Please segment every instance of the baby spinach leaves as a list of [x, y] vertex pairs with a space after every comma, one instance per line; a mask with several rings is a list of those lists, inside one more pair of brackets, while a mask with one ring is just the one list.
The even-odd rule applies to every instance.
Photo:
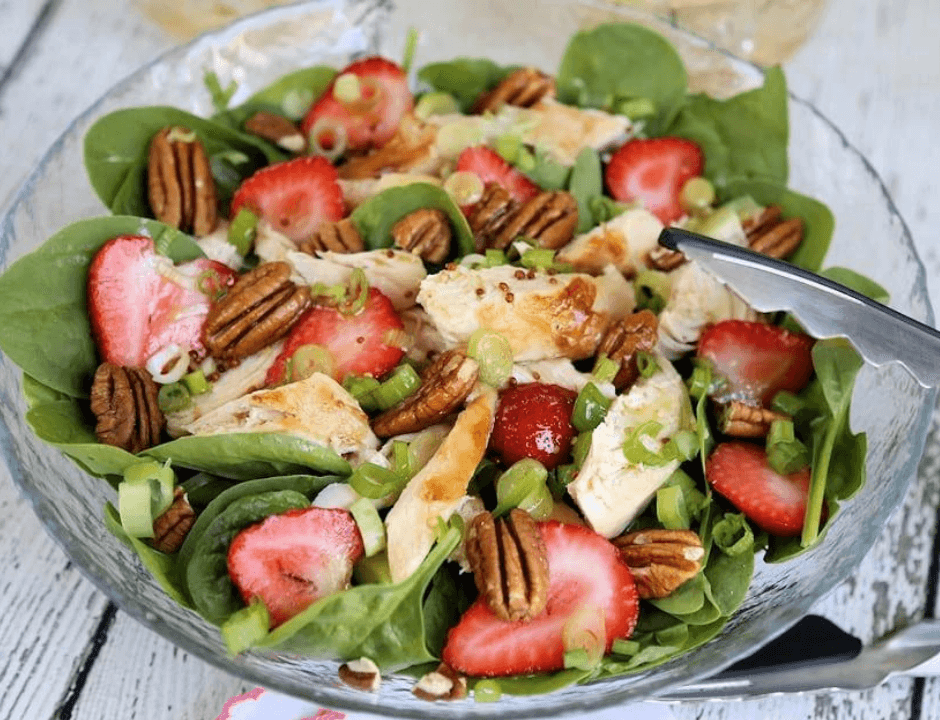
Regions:
[[445, 62], [431, 63], [418, 70], [418, 79], [426, 83], [436, 90], [449, 93], [454, 96], [463, 112], [468, 112], [478, 97], [494, 87], [517, 67], [513, 66], [501, 66], [489, 59], [464, 57]]
[[294, 121], [301, 120], [315, 99], [323, 93], [336, 75], [336, 70], [329, 66], [319, 65], [301, 69], [285, 75], [270, 85], [254, 94], [237, 107], [223, 110], [214, 115], [212, 120], [237, 130], [241, 130], [245, 121], [259, 111], [266, 111], [285, 116]]

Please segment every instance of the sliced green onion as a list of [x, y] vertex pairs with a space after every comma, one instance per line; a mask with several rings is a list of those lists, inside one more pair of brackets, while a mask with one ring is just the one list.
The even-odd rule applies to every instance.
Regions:
[[598, 356], [592, 371], [592, 375], [596, 383], [611, 383], [619, 372], [621, 367], [620, 363], [609, 358], [604, 353]]
[[455, 97], [449, 93], [441, 91], [434, 91], [432, 92], [424, 93], [418, 100], [415, 105], [414, 111], [415, 116], [422, 120], [426, 120], [433, 115], [445, 115], [458, 113], [460, 109]]
[[523, 267], [535, 269], [547, 269], [552, 267], [555, 263], [555, 251], [547, 248], [534, 248], [523, 253], [520, 258], [520, 262]]
[[615, 113], [623, 115], [632, 120], [638, 120], [651, 117], [656, 114], [656, 105], [650, 98], [633, 98], [619, 101], [614, 108]]
[[357, 500], [350, 506], [349, 510], [359, 529], [363, 542], [365, 557], [371, 557], [386, 548], [386, 533], [384, 524], [371, 500], [364, 497]]
[[636, 353], [637, 368], [641, 377], [649, 379], [662, 369], [661, 368], [655, 356], [651, 353], [640, 350]]
[[498, 681], [490, 679], [484, 679], [476, 682], [473, 689], [475, 702], [495, 702], [502, 698], [502, 689]]
[[715, 545], [719, 547], [726, 555], [733, 556], [751, 552], [754, 545], [754, 536], [750, 526], [742, 513], [725, 513], [723, 518], [713, 525], [712, 538]]
[[255, 646], [268, 634], [270, 625], [270, 615], [264, 603], [259, 600], [235, 612], [226, 619], [220, 627], [221, 636], [230, 655], [234, 657], [245, 650]]
[[329, 349], [321, 345], [313, 344], [300, 345], [286, 363], [286, 375], [291, 382], [303, 380], [310, 377], [316, 373], [321, 373], [332, 377], [336, 374], [337, 368], [336, 361]]
[[571, 419], [572, 425], [580, 432], [585, 432], [593, 430], [603, 421], [613, 401], [603, 395], [593, 382], [588, 382], [579, 393], [574, 404]]
[[118, 499], [119, 513], [122, 527], [129, 536], [140, 538], [150, 538], [154, 536], [152, 507], [153, 501], [153, 485], [147, 480], [140, 482], [121, 482], [118, 487]]
[[716, 194], [714, 185], [707, 179], [703, 177], [693, 177], [685, 182], [680, 192], [679, 201], [683, 209], [690, 213], [701, 213], [708, 210], [715, 201]]
[[391, 584], [392, 580], [388, 562], [387, 551], [381, 551], [370, 557], [364, 557], [354, 565], [353, 572], [353, 577], [354, 581], [357, 585], [368, 584]]
[[366, 412], [376, 411], [378, 407], [372, 396], [372, 391], [379, 387], [380, 383], [377, 379], [367, 376], [347, 376], [343, 382], [343, 386], [357, 401]]
[[798, 471], [809, 465], [810, 459], [809, 451], [805, 444], [795, 437], [793, 421], [780, 419], [772, 422], [766, 441], [766, 449], [768, 462], [773, 470], [783, 475], [789, 475]]
[[656, 505], [657, 519], [668, 530], [689, 529], [691, 522], [690, 515], [685, 503], [685, 498], [682, 488], [675, 486], [660, 487], [656, 494]]
[[669, 462], [669, 458], [664, 458], [661, 453], [650, 450], [643, 442], [643, 438], [647, 437], [655, 440], [656, 436], [663, 428], [661, 423], [654, 421], [647, 421], [633, 429], [627, 437], [623, 445], [623, 453], [628, 462], [635, 465], [644, 465], [654, 467], [661, 466]]
[[161, 411], [165, 414], [173, 413], [186, 409], [191, 405], [192, 399], [188, 390], [182, 382], [175, 382], [160, 386], [158, 393], [158, 405]]
[[749, 195], [744, 195], [729, 201], [722, 205], [722, 209], [727, 209], [737, 214], [742, 223], [747, 220], [758, 215], [763, 212], [764, 207], [760, 205]]
[[258, 216], [246, 207], [242, 207], [235, 216], [230, 225], [227, 232], [227, 241], [234, 246], [241, 256], [247, 256], [251, 248], [256, 235], [256, 230], [259, 218]]
[[699, 438], [697, 432], [690, 430], [678, 430], [672, 437], [667, 445], [675, 449], [675, 458], [684, 461], [692, 460], [699, 451]]
[[771, 404], [771, 409], [795, 418], [809, 406], [804, 399], [797, 395], [788, 391], [780, 391], [774, 395]]
[[404, 363], [395, 368], [390, 376], [371, 391], [371, 398], [379, 410], [386, 410], [397, 405], [416, 391], [421, 384], [420, 377], [411, 365]]
[[348, 481], [350, 486], [363, 497], [373, 499], [380, 499], [400, 490], [407, 482], [407, 478], [403, 478], [392, 470], [367, 461], [359, 466], [350, 476]]
[[432, 426], [419, 433], [408, 445], [408, 466], [411, 472], [412, 476], [422, 469], [436, 452], [447, 435], [449, 431], [445, 426]]
[[447, 177], [442, 186], [443, 188], [458, 206], [465, 206], [479, 202], [485, 189], [482, 181], [476, 173], [465, 171], [458, 171]]
[[392, 471], [401, 476], [412, 477], [414, 473], [412, 472], [410, 462], [409, 443], [399, 440], [394, 440], [392, 443], [391, 455]]
[[486, 268], [500, 266], [504, 265], [508, 263], [508, 259], [505, 252], [503, 250], [495, 249], [487, 249], [485, 252], [485, 261], [483, 265]]
[[579, 434], [575, 439], [572, 445], [572, 454], [573, 464], [580, 470], [590, 450], [592, 437], [592, 431], [587, 431]]
[[222, 298], [227, 293], [227, 287], [225, 282], [216, 269], [208, 269], [203, 271], [197, 276], [196, 285], [198, 290], [204, 295], [214, 302]]
[[640, 271], [634, 279], [633, 284], [636, 301], [636, 310], [648, 309], [657, 314], [664, 309], [671, 294], [671, 280], [665, 272], [647, 269]]
[[357, 314], [363, 310], [368, 300], [370, 289], [369, 281], [364, 271], [360, 268], [354, 268], [347, 283], [346, 299], [338, 308], [342, 314], [349, 316]]
[[519, 157], [524, 148], [521, 137], [515, 134], [504, 134], [496, 138], [494, 148], [499, 155], [510, 164], [514, 164]]
[[151, 512], [154, 518], [165, 511], [172, 503], [176, 477], [169, 460], [163, 463], [156, 461], [147, 461], [133, 464], [124, 469], [123, 476], [124, 482], [135, 483], [147, 482], [151, 484], [151, 495], [152, 499]]
[[636, 641], [620, 638], [616, 638], [612, 644], [612, 652], [624, 656], [632, 656], [637, 654], [642, 647], [640, 643]]
[[552, 513], [554, 506], [554, 499], [548, 487], [547, 482], [540, 485], [522, 500], [517, 507], [527, 512], [536, 520], [540, 520], [548, 518]]
[[578, 471], [578, 467], [573, 463], [559, 466], [552, 470], [548, 476], [547, 485], [554, 498], [559, 499], [563, 497], [569, 484], [576, 478]]
[[492, 513], [494, 517], [498, 517], [517, 507], [531, 495], [545, 485], [548, 473], [545, 467], [538, 461], [530, 458], [525, 458], [516, 462], [499, 477], [496, 482], [496, 488], [497, 506]]
[[514, 164], [518, 169], [524, 173], [531, 172], [536, 166], [536, 156], [525, 147], [521, 147], [516, 157]]
[[562, 628], [562, 638], [565, 666], [588, 670], [592, 669], [598, 665], [604, 654], [606, 643], [605, 613], [602, 607], [586, 604], [580, 607], [567, 619]]
[[509, 341], [502, 335], [497, 332], [481, 328], [471, 335], [468, 342], [467, 355], [478, 363], [480, 380], [493, 387], [500, 387], [507, 381], [511, 374], [513, 365], [513, 353]]
[[410, 27], [407, 34], [405, 44], [405, 49], [403, 55], [402, 65], [401, 66], [405, 74], [409, 72], [412, 65], [417, 48], [419, 37], [419, 33], [416, 28]]
[[200, 368], [182, 377], [182, 383], [184, 384], [191, 395], [197, 395], [206, 393], [211, 389], [211, 385], [205, 376], [204, 372]]
[[311, 154], [324, 156], [332, 162], [342, 156], [346, 149], [347, 143], [347, 135], [345, 127], [337, 120], [324, 115], [318, 119], [310, 131], [308, 138], [308, 147]]

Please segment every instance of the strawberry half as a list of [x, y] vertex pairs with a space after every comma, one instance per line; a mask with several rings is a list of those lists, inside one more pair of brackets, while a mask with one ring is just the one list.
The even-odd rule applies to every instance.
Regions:
[[[320, 147], [331, 148], [337, 129], [341, 127], [345, 135], [345, 149], [355, 151], [383, 145], [394, 135], [403, 116], [414, 107], [414, 98], [408, 86], [406, 74], [400, 66], [382, 57], [368, 57], [354, 62], [341, 71], [309, 109], [301, 125], [302, 132], [309, 137], [316, 127], [318, 136], [323, 132], [324, 138], [316, 138]], [[359, 97], [355, 99], [338, 98], [335, 94], [337, 79], [353, 74], [359, 80]]]
[[456, 171], [472, 172], [477, 175], [484, 185], [494, 182], [505, 188], [515, 201], [526, 202], [540, 193], [540, 188], [521, 172], [510, 165], [497, 153], [492, 149], [484, 145], [467, 148], [462, 151], [457, 161]]
[[494, 677], [555, 671], [563, 668], [565, 649], [563, 639], [566, 623], [584, 610], [603, 613], [606, 632], [605, 652], [609, 652], [614, 639], [630, 637], [638, 617], [638, 598], [632, 575], [615, 546], [593, 531], [582, 526], [549, 521], [537, 524], [547, 547], [549, 570], [548, 604], [545, 610], [530, 621], [509, 622], [499, 619], [490, 609], [482, 597], [475, 602], [449, 632], [441, 659], [452, 668], [467, 675]]
[[273, 627], [296, 615], [317, 600], [347, 588], [350, 583], [353, 566], [364, 554], [362, 539], [352, 515], [344, 509], [309, 507], [271, 516], [260, 523], [248, 527], [236, 535], [229, 547], [227, 561], [229, 575], [247, 605], [257, 598], [263, 601], [269, 612]]
[[302, 157], [263, 168], [243, 182], [234, 195], [231, 205], [231, 218], [235, 216], [243, 206], [270, 223], [273, 228], [298, 243], [311, 236], [322, 222], [339, 220], [345, 215], [345, 204], [335, 168], [324, 157]]
[[720, 402], [739, 400], [753, 404], [768, 405], [776, 393], [783, 390], [797, 392], [804, 388], [813, 374], [812, 356], [813, 338], [802, 333], [793, 333], [775, 325], [741, 320], [726, 320], [710, 326], [701, 334], [696, 355], [710, 361], [716, 374], [727, 379], [727, 385], [719, 390], [714, 398]]
[[201, 339], [202, 325], [212, 303], [223, 289], [234, 281], [235, 272], [222, 264], [208, 259], [198, 259], [175, 267], [169, 258], [157, 254], [152, 238], [141, 236], [118, 236], [105, 243], [92, 259], [87, 280], [87, 303], [92, 332], [102, 360], [123, 366], [144, 367], [149, 357], [172, 343], [200, 354], [204, 349]]
[[761, 446], [736, 441], [719, 444], [706, 461], [706, 477], [711, 486], [760, 528], [773, 535], [789, 537], [801, 534], [806, 508], [811, 474], [809, 466], [791, 475], [782, 475], [770, 468], [765, 451]]
[[391, 333], [403, 330], [404, 326], [387, 296], [375, 288], [370, 288], [365, 306], [357, 314], [345, 315], [333, 306], [316, 305], [304, 313], [291, 330], [280, 353], [267, 373], [266, 384], [275, 385], [287, 379], [286, 367], [289, 359], [303, 346], [314, 345], [325, 347], [331, 353], [335, 366], [334, 379], [341, 383], [348, 375], [382, 377], [394, 368], [404, 356], [404, 349], [387, 343]]
[[682, 188], [686, 181], [702, 174], [704, 166], [704, 156], [699, 146], [693, 142], [679, 137], [660, 137], [647, 139], [634, 139], [627, 142], [614, 153], [605, 169], [605, 181], [610, 194], [617, 200], [627, 202], [638, 200], [666, 226], [683, 216], [684, 212], [679, 200]]
[[570, 420], [577, 393], [557, 385], [541, 383], [529, 383], [511, 387], [501, 393], [489, 446], [507, 466], [523, 458], [531, 458], [538, 461], [549, 470], [568, 460], [573, 439], [577, 433]]

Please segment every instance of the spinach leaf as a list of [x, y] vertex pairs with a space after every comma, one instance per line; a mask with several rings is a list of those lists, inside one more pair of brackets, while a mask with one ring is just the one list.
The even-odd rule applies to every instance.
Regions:
[[720, 190], [733, 178], [761, 178], [785, 185], [788, 174], [787, 146], [789, 133], [786, 84], [783, 73], [778, 67], [765, 70], [765, 84], [760, 88], [745, 92], [725, 100], [717, 100], [703, 94], [693, 94], [663, 134], [680, 136], [694, 141], [700, 145], [706, 159], [705, 174]]
[[428, 651], [435, 656], [440, 656], [449, 629], [454, 626], [477, 594], [471, 578], [468, 588], [466, 582], [460, 582], [473, 577], [467, 573], [458, 577], [456, 569], [445, 565], [438, 570], [433, 577], [423, 604], [423, 609], [425, 620], [425, 635]]
[[794, 254], [788, 259], [791, 263], [815, 272], [819, 270], [829, 247], [834, 229], [834, 218], [828, 207], [819, 201], [789, 189], [779, 182], [756, 178], [732, 178], [720, 189], [722, 199], [727, 200], [748, 195], [762, 205], [779, 204], [784, 218], [799, 217], [804, 220], [804, 240]]
[[310, 471], [346, 475], [350, 473], [349, 463], [332, 450], [302, 438], [281, 433], [227, 433], [227, 434], [181, 437], [146, 450], [143, 454], [162, 461], [170, 460], [176, 465], [238, 480], [303, 473]]
[[251, 96], [242, 104], [215, 114], [211, 119], [236, 130], [241, 130], [246, 120], [259, 111], [266, 111], [285, 116], [294, 121], [301, 120], [314, 101], [325, 91], [338, 72], [330, 66], [319, 65], [298, 70], [283, 76], [270, 85]]
[[688, 81], [684, 64], [672, 45], [657, 33], [638, 25], [628, 24], [609, 24], [576, 33], [568, 44], [556, 76], [557, 91], [560, 102], [615, 111], [620, 102], [639, 99], [652, 101], [656, 113], [646, 124], [647, 133], [658, 134], [669, 126], [685, 99]]
[[424, 66], [417, 73], [418, 79], [430, 85], [433, 89], [449, 93], [454, 96], [463, 112], [468, 112], [479, 96], [496, 86], [499, 82], [515, 70], [517, 66], [501, 66], [489, 59], [464, 57], [445, 62], [432, 63]]
[[439, 187], [426, 183], [413, 183], [405, 186], [393, 187], [385, 190], [357, 207], [350, 216], [352, 221], [362, 236], [369, 250], [392, 246], [391, 228], [399, 220], [414, 211], [423, 208], [441, 209], [448, 217], [456, 237], [457, 253], [461, 256], [476, 251], [472, 232], [464, 215], [446, 192]]
[[577, 234], [585, 233], [597, 224], [591, 208], [591, 198], [603, 196], [603, 181], [601, 160], [598, 152], [592, 148], [586, 147], [579, 152], [569, 177], [568, 190], [578, 203], [578, 224], [576, 230]]
[[710, 598], [722, 617], [730, 617], [737, 609], [743, 601], [750, 585], [754, 569], [754, 553], [752, 549], [731, 556], [722, 551], [713, 552], [704, 571], [710, 593]]
[[886, 303], [891, 299], [888, 291], [875, 281], [850, 269], [842, 267], [831, 267], [820, 271], [820, 275], [839, 283], [878, 302]]
[[[92, 186], [104, 204], [114, 213], [147, 217], [152, 216], [146, 190], [146, 172], [150, 139], [162, 129], [169, 126], [184, 126], [195, 132], [203, 144], [210, 159], [234, 150], [243, 155], [247, 161], [238, 166], [239, 176], [244, 179], [263, 166], [288, 159], [289, 155], [263, 140], [172, 107], [152, 106], [117, 110], [96, 121], [86, 134], [84, 142], [84, 156], [87, 173]], [[226, 190], [232, 190], [230, 182], [220, 182], [220, 204], [227, 208]]]
[[425, 637], [426, 628], [422, 601], [429, 582], [459, 542], [461, 535], [458, 529], [450, 528], [440, 539], [415, 572], [398, 584], [360, 585], [322, 599], [276, 628], [259, 644], [305, 655], [348, 658], [368, 657], [384, 670], [392, 671], [435, 659], [428, 649]]
[[180, 572], [195, 609], [209, 622], [220, 624], [230, 615], [245, 606], [228, 573], [227, 564], [227, 554], [229, 546], [234, 538], [241, 530], [270, 516], [309, 506], [309, 500], [302, 494], [292, 490], [274, 490], [240, 498], [230, 504], [210, 522], [198, 539], [185, 566], [180, 565]]
[[104, 519], [107, 529], [137, 554], [144, 566], [150, 573], [168, 596], [185, 608], [193, 608], [187, 597], [174, 558], [159, 551], [149, 545], [141, 539], [127, 535], [121, 524], [119, 514], [111, 503], [106, 503]]
[[86, 296], [87, 272], [93, 256], [105, 242], [119, 235], [149, 235], [163, 252], [176, 262], [203, 254], [189, 236], [158, 222], [132, 217], [101, 217], [76, 222], [58, 232], [36, 250], [13, 263], [0, 278], [0, 349], [27, 374], [45, 386], [74, 397], [86, 397], [98, 362], [87, 313]]
[[572, 668], [548, 674], [499, 678], [498, 682], [500, 689], [504, 694], [522, 696], [538, 695], [556, 691], [574, 684], [587, 680], [593, 673], [589, 670], [585, 670]]
[[700, 573], [682, 585], [665, 598], [649, 600], [652, 605], [667, 613], [676, 616], [681, 616], [694, 613], [700, 610], [705, 604], [704, 574]]

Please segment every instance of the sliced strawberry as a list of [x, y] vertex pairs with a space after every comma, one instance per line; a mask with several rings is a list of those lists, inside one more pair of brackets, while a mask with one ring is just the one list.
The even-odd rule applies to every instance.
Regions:
[[309, 507], [271, 516], [260, 523], [248, 527], [236, 535], [229, 547], [227, 561], [229, 575], [247, 605], [255, 598], [261, 599], [269, 611], [272, 628], [297, 614], [317, 600], [345, 589], [349, 586], [354, 564], [364, 555], [362, 539], [352, 515], [344, 509]]
[[464, 149], [458, 158], [456, 170], [475, 173], [485, 185], [492, 182], [497, 183], [506, 189], [515, 200], [522, 202], [529, 200], [539, 194], [540, 188], [522, 173], [510, 165], [497, 153], [486, 145], [480, 145]]
[[616, 200], [629, 202], [639, 200], [666, 225], [680, 218], [684, 212], [679, 200], [682, 188], [686, 181], [703, 173], [704, 156], [699, 146], [694, 142], [676, 137], [660, 137], [647, 139], [634, 139], [621, 146], [612, 156], [605, 170], [605, 179], [608, 190]]
[[323, 221], [335, 221], [341, 219], [345, 213], [345, 204], [335, 168], [323, 157], [302, 157], [292, 160], [265, 167], [243, 182], [233, 197], [231, 208], [232, 218], [244, 206], [270, 223], [273, 228], [296, 242], [309, 238]]
[[614, 639], [630, 637], [638, 618], [638, 598], [632, 575], [615, 546], [593, 531], [583, 526], [547, 521], [538, 524], [547, 548], [549, 568], [548, 604], [543, 612], [530, 621], [509, 622], [499, 619], [490, 609], [482, 597], [474, 603], [450, 631], [442, 655], [442, 660], [451, 667], [468, 675], [494, 677], [556, 671], [563, 668], [565, 648], [563, 638], [566, 623], [579, 613], [590, 612], [603, 613], [606, 631], [605, 652], [609, 652]]
[[501, 394], [489, 446], [507, 466], [523, 458], [530, 458], [540, 461], [548, 470], [568, 460], [576, 431], [571, 422], [571, 417], [577, 393], [557, 385], [541, 383], [529, 383], [511, 387]]
[[201, 339], [202, 324], [211, 304], [225, 287], [233, 282], [235, 273], [220, 263], [206, 259], [199, 259], [174, 267], [172, 261], [156, 252], [152, 239], [144, 236], [119, 236], [106, 242], [91, 261], [87, 282], [87, 300], [90, 323], [102, 360], [123, 366], [143, 367], [150, 356], [171, 344], [200, 353], [204, 350]]
[[728, 320], [711, 325], [701, 334], [696, 355], [711, 361], [715, 372], [727, 380], [727, 385], [719, 390], [714, 399], [722, 402], [739, 400], [754, 404], [768, 405], [778, 391], [797, 392], [804, 388], [813, 374], [811, 351], [815, 340], [806, 334], [790, 332], [775, 325], [741, 320]]
[[706, 464], [706, 477], [711, 486], [760, 528], [773, 535], [788, 537], [799, 535], [802, 530], [808, 497], [810, 470], [809, 466], [790, 475], [782, 475], [770, 468], [765, 451], [762, 447], [745, 442], [735, 441], [719, 444], [709, 457]]
[[[340, 126], [345, 134], [345, 149], [356, 151], [383, 145], [393, 136], [403, 116], [414, 107], [414, 98], [408, 86], [406, 74], [400, 66], [382, 57], [368, 57], [354, 62], [341, 71], [309, 109], [300, 127], [307, 137], [316, 126], [318, 135], [323, 132], [324, 138], [318, 138], [319, 145], [329, 148], [335, 139], [325, 140], [326, 135], [335, 133]], [[349, 75], [355, 75], [359, 81], [360, 98], [351, 101], [338, 98], [335, 93], [337, 79]]]
[[356, 314], [345, 315], [334, 307], [317, 305], [308, 310], [293, 327], [282, 350], [267, 374], [266, 383], [272, 385], [280, 383], [287, 377], [286, 368], [289, 359], [303, 346], [314, 345], [325, 347], [331, 354], [335, 364], [334, 378], [341, 383], [348, 375], [382, 377], [394, 368], [405, 354], [401, 347], [388, 344], [389, 336], [404, 327], [387, 296], [375, 288], [370, 288], [365, 307]]

